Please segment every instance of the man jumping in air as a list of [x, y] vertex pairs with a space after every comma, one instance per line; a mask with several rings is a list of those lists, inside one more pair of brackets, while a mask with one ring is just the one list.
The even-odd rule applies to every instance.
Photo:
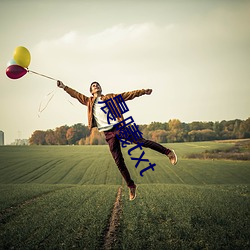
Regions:
[[[124, 119], [121, 113], [117, 119], [110, 120], [108, 121], [107, 117], [108, 113], [103, 112], [105, 105], [104, 101], [115, 98], [119, 94], [111, 94], [103, 95], [101, 85], [97, 82], [93, 82], [90, 86], [91, 97], [88, 97], [65, 85], [61, 81], [57, 81], [57, 86], [64, 89], [67, 93], [84, 105], [88, 106], [88, 123], [89, 129], [96, 127], [98, 128], [99, 132], [104, 132], [106, 140], [109, 145], [110, 151], [118, 168], [122, 175], [126, 183], [129, 188], [129, 192], [130, 200], [134, 200], [136, 197], [136, 186], [133, 180], [131, 179], [130, 174], [126, 166], [121, 150], [120, 141], [117, 136], [119, 132], [116, 125]], [[152, 149], [167, 156], [173, 166], [177, 163], [177, 157], [174, 151], [164, 147], [158, 143], [143, 138], [139, 138], [138, 140], [132, 142], [138, 144], [144, 147]], [[121, 97], [125, 100], [123, 101], [131, 100], [144, 94], [149, 95], [152, 93], [152, 89], [142, 89], [129, 92], [125, 92], [121, 93]]]

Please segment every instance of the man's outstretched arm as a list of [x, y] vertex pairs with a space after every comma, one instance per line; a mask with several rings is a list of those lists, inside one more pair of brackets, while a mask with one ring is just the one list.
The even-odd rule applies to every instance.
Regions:
[[135, 99], [133, 98], [138, 97], [146, 94], [149, 95], [152, 93], [152, 89], [143, 89], [141, 90], [136, 90], [134, 91], [121, 93], [122, 96], [125, 101]]
[[57, 83], [57, 85], [58, 87], [63, 89], [70, 95], [74, 98], [78, 99], [78, 101], [84, 105], [87, 105], [87, 103], [89, 99], [89, 97], [87, 97], [84, 95], [69, 87], [63, 84], [63, 82], [58, 80]]

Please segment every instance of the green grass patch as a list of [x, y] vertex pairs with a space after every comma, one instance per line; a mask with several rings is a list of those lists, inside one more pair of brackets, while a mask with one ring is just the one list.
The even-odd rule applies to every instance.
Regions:
[[[191, 153], [201, 153], [207, 150], [229, 150], [233, 146], [232, 142], [203, 142], [164, 144], [169, 148], [174, 149], [178, 156], [179, 161], [176, 166], [172, 166], [167, 157], [149, 149], [144, 149], [146, 158], [152, 163], [156, 164], [154, 171], [150, 170], [144, 172], [144, 177], [140, 177], [140, 171], [148, 166], [148, 162], [142, 162], [135, 168], [136, 161], [132, 161], [127, 153], [129, 148], [123, 148], [123, 154], [132, 177], [139, 187], [137, 199], [132, 202], [128, 202], [128, 190], [123, 183], [122, 204], [122, 215], [120, 219], [114, 249], [249, 249], [250, 203], [249, 199], [250, 177], [250, 167], [248, 161], [197, 159], [187, 159], [186, 156]], [[122, 178], [114, 162], [107, 146], [34, 146], [20, 147], [8, 146], [0, 147], [0, 249], [102, 249], [107, 228], [118, 188], [122, 183]], [[138, 149], [132, 151], [132, 157], [139, 157], [142, 151]]]
[[[81, 186], [77, 185], [70, 188], [67, 186], [62, 189], [58, 189], [38, 197], [31, 203], [16, 208], [1, 216], [0, 231], [0, 249], [71, 249], [75, 248], [80, 249], [100, 249], [103, 243], [103, 235], [105, 231], [116, 196], [118, 186], [112, 185], [85, 185]], [[21, 184], [20, 190], [27, 191]], [[39, 186], [36, 187], [40, 190]]]
[[48, 193], [53, 192], [57, 190], [67, 188], [73, 186], [71, 185], [53, 185], [33, 184], [0, 184], [0, 211], [4, 210], [4, 209], [17, 206], [25, 202], [41, 196]]
[[250, 246], [249, 215], [250, 199], [249, 195], [250, 189], [250, 185], [220, 185], [212, 186], [170, 185], [157, 184], [155, 185], [141, 185], [138, 189], [138, 198], [133, 202], [129, 202], [124, 196], [123, 205], [123, 212], [121, 224], [122, 237], [121, 235], [118, 249], [248, 249]]
[[209, 150], [205, 150], [204, 152], [193, 152], [187, 155], [187, 158], [207, 159], [223, 159], [236, 160], [240, 160], [249, 161], [250, 159], [250, 140], [245, 140], [239, 141], [238, 139], [233, 145], [233, 146], [221, 148], [222, 147], [218, 148]]
[[19, 147], [7, 146], [0, 148], [0, 183], [29, 183], [52, 184], [116, 184], [121, 184], [121, 176], [111, 156], [107, 146], [33, 146]]

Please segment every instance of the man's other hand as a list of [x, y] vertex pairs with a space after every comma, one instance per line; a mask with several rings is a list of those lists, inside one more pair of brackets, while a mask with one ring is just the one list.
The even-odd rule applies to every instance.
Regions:
[[64, 90], [65, 86], [62, 81], [58, 80], [57, 82], [57, 86], [60, 88], [63, 88]]
[[152, 89], [146, 89], [145, 92], [145, 94], [150, 95], [152, 93]]

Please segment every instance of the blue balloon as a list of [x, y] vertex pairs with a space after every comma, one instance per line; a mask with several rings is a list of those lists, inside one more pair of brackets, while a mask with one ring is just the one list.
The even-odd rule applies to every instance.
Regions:
[[7, 62], [7, 67], [13, 65], [17, 65], [16, 61], [12, 58], [13, 59], [9, 60], [8, 64]]

